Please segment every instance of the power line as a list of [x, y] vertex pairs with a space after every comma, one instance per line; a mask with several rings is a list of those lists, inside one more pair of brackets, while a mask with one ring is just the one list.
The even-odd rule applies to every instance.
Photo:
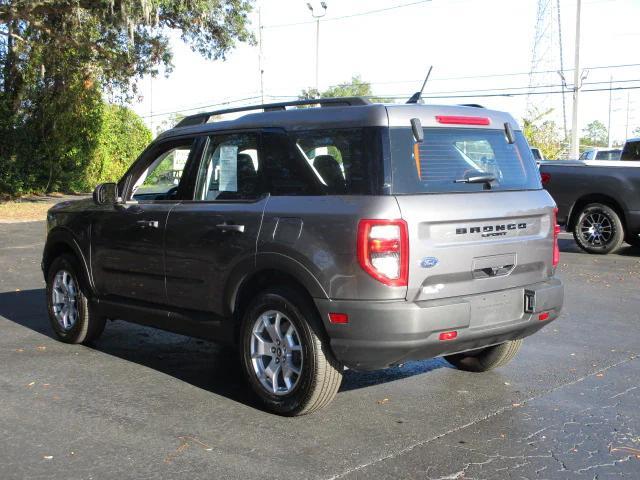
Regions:
[[[420, 0], [409, 3], [378, 9], [341, 16], [326, 18], [319, 21], [323, 22], [327, 22], [368, 15], [392, 10], [426, 3], [431, 2], [431, 0]], [[313, 20], [314, 21], [303, 21], [283, 24], [265, 25], [261, 28], [280, 28], [314, 23], [317, 21]]]

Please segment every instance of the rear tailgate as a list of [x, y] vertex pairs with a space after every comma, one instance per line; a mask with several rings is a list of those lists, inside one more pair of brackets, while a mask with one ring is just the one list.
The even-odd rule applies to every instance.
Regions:
[[552, 222], [554, 202], [546, 191], [542, 190], [520, 191], [402, 195], [396, 196], [402, 215], [409, 225], [409, 278], [407, 298], [410, 302], [484, 293], [542, 282], [552, 276], [553, 234]]

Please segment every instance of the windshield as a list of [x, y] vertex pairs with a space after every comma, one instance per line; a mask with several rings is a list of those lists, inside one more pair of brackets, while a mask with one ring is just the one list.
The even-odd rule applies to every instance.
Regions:
[[391, 128], [391, 147], [393, 171], [393, 192], [399, 194], [428, 193], [470, 192], [487, 190], [487, 182], [468, 183], [464, 180], [473, 177], [488, 176], [493, 178], [490, 191], [538, 189], [542, 188], [535, 162], [525, 139], [520, 131], [515, 132], [515, 143], [509, 145], [504, 130], [468, 128], [424, 128], [424, 141], [416, 144], [410, 127]]

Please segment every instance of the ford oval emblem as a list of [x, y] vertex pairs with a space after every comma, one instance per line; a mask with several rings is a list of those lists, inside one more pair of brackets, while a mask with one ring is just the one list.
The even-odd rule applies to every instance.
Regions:
[[438, 258], [432, 257], [424, 257], [420, 263], [421, 268], [431, 268], [436, 266], [439, 262]]

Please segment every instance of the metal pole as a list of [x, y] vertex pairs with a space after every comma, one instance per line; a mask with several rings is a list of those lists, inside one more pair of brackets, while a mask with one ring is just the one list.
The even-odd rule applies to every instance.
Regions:
[[[561, 74], [564, 80], [564, 64], [563, 55], [562, 32], [560, 4], [560, 0], [557, 0], [557, 10], [558, 30], [560, 70]], [[563, 139], [566, 145], [567, 137], [567, 126], [566, 103], [565, 93], [566, 85], [563, 80], [562, 87], [562, 99], [563, 121], [564, 134]]]
[[581, 0], [577, 0], [576, 22], [575, 43], [574, 81], [573, 90], [573, 111], [572, 120], [571, 143], [571, 157], [575, 159], [579, 158], [579, 145], [578, 122], [578, 112], [580, 81], [580, 66], [579, 62], [580, 38], [580, 24]]
[[630, 92], [627, 92], [627, 102], [626, 117], [625, 136], [625, 142], [628, 137], [629, 137], [628, 133], [629, 121], [629, 117], [630, 97]]
[[323, 14], [316, 15], [314, 8], [311, 3], [307, 3], [307, 8], [311, 11], [312, 17], [316, 19], [316, 58], [315, 81], [315, 88], [319, 95], [319, 39], [320, 23], [320, 19], [326, 15], [327, 11], [327, 4], [323, 0], [320, 4], [323, 10]]
[[609, 100], [608, 119], [608, 125], [607, 129], [608, 135], [608, 147], [610, 148], [612, 147], [611, 126], [611, 121], [612, 99], [612, 76], [610, 76]]
[[320, 38], [319, 34], [320, 30], [320, 21], [318, 17], [316, 20], [316, 56], [315, 79], [315, 85], [316, 91], [319, 91], [319, 42]]
[[261, 10], [259, 7], [258, 12], [259, 34], [259, 62], [260, 84], [261, 100], [261, 104], [264, 104], [264, 85], [263, 76], [264, 72], [263, 65], [263, 48], [262, 31], [261, 14]]
[[153, 115], [153, 78], [151, 74], [150, 76], [150, 127], [152, 135], [152, 138], [156, 138], [156, 134], [154, 130]]

